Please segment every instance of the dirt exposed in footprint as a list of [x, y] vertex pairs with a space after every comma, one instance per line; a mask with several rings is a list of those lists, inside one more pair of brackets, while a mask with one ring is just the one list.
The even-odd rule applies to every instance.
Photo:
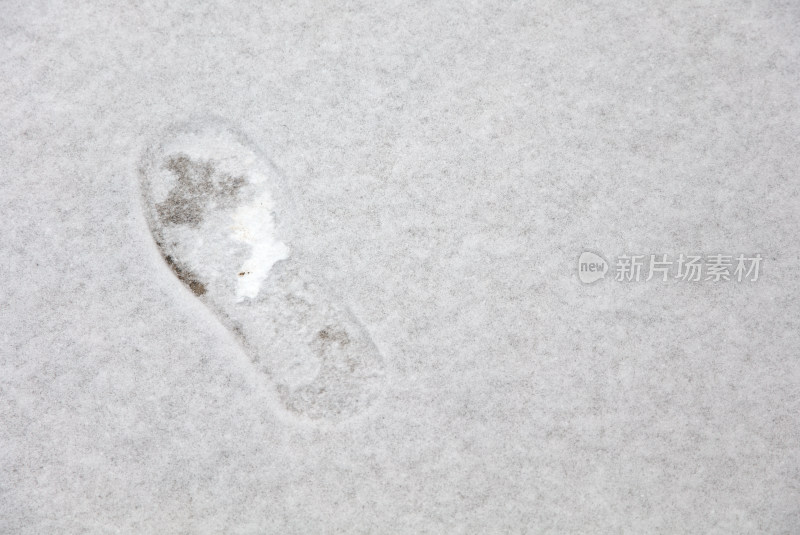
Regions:
[[323, 347], [335, 344], [337, 344], [342, 348], [350, 343], [350, 339], [346, 331], [329, 326], [321, 330], [317, 334], [317, 338], [321, 343]]
[[239, 191], [246, 181], [244, 177], [217, 172], [212, 160], [202, 161], [193, 161], [187, 155], [180, 154], [169, 157], [164, 164], [164, 168], [170, 171], [176, 179], [176, 184], [164, 201], [156, 205], [156, 211], [161, 222], [166, 225], [187, 225], [196, 228], [202, 221], [211, 199], [215, 199], [222, 208], [233, 204]]
[[190, 289], [195, 295], [200, 296], [206, 293], [206, 286], [198, 280], [195, 274], [189, 270], [180, 266], [170, 255], [165, 255], [164, 258], [166, 262], [180, 280], [190, 288]]

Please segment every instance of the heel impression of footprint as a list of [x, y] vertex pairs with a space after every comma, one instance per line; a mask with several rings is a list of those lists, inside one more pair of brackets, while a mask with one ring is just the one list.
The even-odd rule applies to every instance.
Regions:
[[322, 281], [310, 274], [292, 250], [294, 207], [282, 176], [246, 137], [219, 119], [211, 118], [175, 126], [145, 152], [139, 172], [147, 221], [162, 257], [180, 281], [198, 297], [236, 337], [254, 365], [273, 389], [277, 412], [295, 421], [338, 422], [363, 412], [375, 403], [382, 390], [385, 369], [383, 359], [366, 330], [345, 306], [335, 300]]

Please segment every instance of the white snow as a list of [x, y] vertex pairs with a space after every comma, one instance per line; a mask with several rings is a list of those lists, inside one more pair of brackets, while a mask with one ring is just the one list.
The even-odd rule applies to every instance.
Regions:
[[[800, 9], [797, 0], [707, 0], [499, 2], [266, 2], [247, 0], [101, 2], [42, 0], [4, 3], [0, 20], [0, 441], [0, 534], [194, 533], [797, 533], [800, 522], [800, 241]], [[199, 280], [212, 281], [203, 300], [240, 297], [236, 312], [259, 308], [258, 296], [285, 257], [325, 279], [367, 330], [387, 365], [382, 402], [358, 419], [326, 428], [294, 425], [276, 415], [262, 376], [215, 313], [178, 282], [153, 243], [141, 208], [138, 170], [147, 147], [160, 147], [169, 126], [213, 115], [231, 123], [253, 146], [209, 132], [164, 147], [215, 160], [225, 172], [269, 181], [271, 195], [196, 229], [175, 229], [174, 238]], [[757, 283], [614, 282], [614, 258], [624, 253], [763, 253], [763, 271]], [[594, 251], [609, 262], [609, 274], [591, 284], [580, 283], [576, 262], [583, 251]], [[263, 152], [285, 182], [274, 181], [259, 162]], [[270, 329], [267, 337], [291, 350], [294, 340]], [[284, 221], [283, 194], [298, 204]], [[313, 340], [320, 330], [309, 328], [300, 338]]]
[[232, 216], [231, 237], [238, 242], [251, 246], [251, 255], [241, 266], [236, 275], [238, 279], [236, 293], [238, 302], [248, 298], [255, 298], [258, 294], [262, 283], [275, 263], [288, 258], [290, 252], [288, 247], [276, 238], [274, 221], [272, 215], [273, 201], [269, 191], [264, 191], [261, 195], [254, 198], [252, 202], [239, 207], [235, 211]]

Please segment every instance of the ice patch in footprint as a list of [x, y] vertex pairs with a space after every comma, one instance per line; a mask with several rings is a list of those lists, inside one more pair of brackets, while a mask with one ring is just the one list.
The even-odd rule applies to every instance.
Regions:
[[280, 412], [303, 420], [336, 421], [361, 413], [375, 402], [383, 387], [384, 363], [370, 336], [344, 305], [338, 304], [324, 284], [295, 259], [300, 253], [291, 249], [293, 210], [284, 182], [269, 161], [242, 135], [220, 120], [208, 119], [173, 127], [157, 145], [146, 150], [140, 170], [146, 217], [161, 254], [176, 276], [204, 303], [237, 338], [259, 372], [272, 385]]

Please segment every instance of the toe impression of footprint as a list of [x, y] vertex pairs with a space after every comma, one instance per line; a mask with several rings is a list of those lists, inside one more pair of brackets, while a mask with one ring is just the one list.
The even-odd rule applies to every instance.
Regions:
[[238, 340], [254, 366], [274, 391], [277, 411], [296, 420], [337, 422], [360, 413], [374, 404], [380, 394], [384, 373], [383, 359], [365, 329], [345, 306], [335, 301], [323, 282], [309, 272], [305, 264], [294, 260], [291, 239], [296, 216], [287, 185], [268, 159], [240, 132], [219, 119], [205, 119], [172, 127], [159, 142], [145, 151], [139, 173], [148, 225], [167, 266], [217, 317]]

